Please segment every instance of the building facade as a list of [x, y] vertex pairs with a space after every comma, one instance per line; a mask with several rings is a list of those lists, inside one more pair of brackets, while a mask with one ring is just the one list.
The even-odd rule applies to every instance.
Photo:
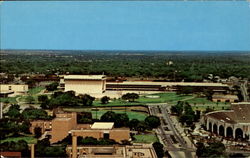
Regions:
[[12, 96], [26, 94], [28, 91], [28, 85], [22, 84], [0, 84], [0, 97], [8, 97], [10, 95], [14, 95]]
[[93, 137], [97, 139], [105, 138], [114, 140], [117, 142], [122, 142], [122, 140], [129, 140], [130, 138], [130, 132], [129, 128], [114, 128], [114, 123], [106, 122], [100, 122], [92, 124], [77, 124], [77, 113], [74, 112], [70, 113], [58, 113], [54, 119], [49, 121], [47, 120], [39, 120], [31, 121], [31, 124], [30, 131], [33, 135], [35, 132], [34, 132], [36, 127], [40, 127], [41, 129], [42, 134], [46, 134], [50, 137], [50, 141], [51, 143], [55, 143], [62, 140], [70, 134], [72, 135], [73, 139], [73, 140], [80, 136], [81, 137]]
[[[157, 158], [156, 152], [155, 151], [152, 146], [153, 145], [147, 144], [142, 144], [138, 145], [120, 145], [100, 146], [77, 146], [77, 157], [100, 158]], [[67, 146], [66, 151], [69, 157], [72, 158], [72, 146]]]
[[61, 85], [65, 84], [64, 85], [64, 91], [75, 91], [77, 95], [78, 94], [101, 94], [105, 92], [106, 88], [106, 77], [103, 75], [65, 75], [63, 79], [60, 84]]
[[214, 134], [224, 137], [236, 139], [245, 139], [249, 141], [250, 141], [249, 137], [250, 135], [250, 103], [246, 103], [242, 102], [244, 103], [236, 103], [232, 104], [231, 110], [226, 110], [211, 112], [206, 114], [203, 118], [203, 122], [206, 127], [207, 130]]

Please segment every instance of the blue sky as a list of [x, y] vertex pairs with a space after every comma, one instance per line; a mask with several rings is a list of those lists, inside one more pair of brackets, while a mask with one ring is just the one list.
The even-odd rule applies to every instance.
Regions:
[[95, 50], [244, 50], [250, 50], [250, 2], [238, 1], [219, 2], [217, 1], [193, 2], [149, 1], [120, 1], [116, 2], [112, 1], [75, 1], [51, 2], [47, 1], [41, 2], [11, 2], [1, 2], [1, 49], [58, 49]]

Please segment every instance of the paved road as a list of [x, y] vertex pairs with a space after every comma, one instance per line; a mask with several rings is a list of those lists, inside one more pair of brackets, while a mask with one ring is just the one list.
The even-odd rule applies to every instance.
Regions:
[[240, 87], [243, 97], [244, 101], [246, 102], [250, 101], [248, 94], [248, 90], [247, 92], [248, 86], [248, 82], [247, 81], [243, 81], [245, 82], [241, 84]]
[[[173, 157], [182, 158], [180, 157], [191, 158], [193, 157], [191, 153], [191, 152], [195, 151], [195, 150], [189, 147], [181, 135], [176, 129], [168, 113], [167, 112], [167, 104], [162, 104], [160, 105], [150, 105], [149, 108], [152, 115], [157, 115], [161, 117], [162, 119], [162, 124], [157, 130], [158, 135], [161, 137], [162, 142], [165, 146], [165, 149], [169, 151], [173, 151], [170, 153], [174, 154]], [[173, 141], [173, 137], [175, 138], [179, 145], [179, 146]], [[167, 132], [166, 133], [165, 129], [163, 129], [167, 127], [169, 131]], [[182, 151], [185, 153], [183, 154], [177, 151]]]

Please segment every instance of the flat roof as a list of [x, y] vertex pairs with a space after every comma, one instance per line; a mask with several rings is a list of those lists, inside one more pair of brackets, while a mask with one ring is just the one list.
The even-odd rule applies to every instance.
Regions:
[[225, 94], [227, 95], [219, 94], [215, 94], [211, 97], [214, 99], [238, 99], [238, 96], [237, 95]]
[[95, 122], [91, 127], [91, 129], [112, 129], [114, 125], [114, 122]]
[[214, 118], [221, 121], [226, 122], [233, 124], [238, 123], [250, 123], [250, 103], [241, 103], [237, 104], [232, 104], [231, 110], [227, 111], [217, 111], [206, 114], [206, 115]]
[[64, 79], [68, 80], [69, 78], [69, 80], [72, 79], [76, 79], [79, 80], [77, 79], [82, 80], [101, 80], [105, 78], [105, 75], [66, 75], [65, 74]]
[[154, 85], [171, 86], [209, 86], [222, 87], [220, 86], [224, 87], [228, 87], [228, 85], [227, 84], [219, 83], [214, 83], [198, 82], [161, 82], [145, 81], [126, 81], [122, 82], [108, 82], [107, 84], [124, 85]]

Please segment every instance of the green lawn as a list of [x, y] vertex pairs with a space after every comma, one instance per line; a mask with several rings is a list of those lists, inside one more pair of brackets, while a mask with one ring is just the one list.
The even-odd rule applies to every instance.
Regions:
[[167, 92], [169, 93], [162, 93], [152, 94], [149, 96], [159, 96], [159, 98], [149, 98], [145, 97], [148, 95], [140, 96], [139, 99], [136, 99], [135, 102], [128, 102], [120, 99], [112, 100], [107, 104], [101, 104], [100, 100], [94, 101], [93, 105], [96, 106], [113, 106], [136, 105], [140, 105], [148, 103], [166, 103], [166, 102], [170, 104], [175, 104], [179, 101], [181, 100], [190, 99], [194, 97], [191, 95], [178, 95], [175, 93]]
[[175, 93], [170, 92], [166, 93], [163, 93], [153, 94], [149, 96], [161, 96], [158, 98], [148, 98], [145, 96], [141, 96], [138, 100], [138, 102], [145, 103], [166, 103], [166, 102], [170, 104], [174, 104], [181, 100], [183, 100], [188, 99], [194, 97], [191, 95], [178, 95]]
[[23, 140], [27, 142], [29, 144], [38, 142], [37, 141], [37, 139], [33, 137], [23, 136], [21, 137], [10, 137], [6, 139], [2, 140], [1, 139], [1, 143], [13, 141], [16, 142], [20, 140]]
[[0, 98], [0, 102], [9, 103], [17, 103], [16, 98], [18, 97], [8, 97], [6, 98]]
[[193, 107], [194, 110], [199, 110], [203, 111], [206, 110], [207, 106], [208, 107], [215, 110], [223, 110], [230, 109], [230, 103], [218, 102], [220, 103], [213, 102], [209, 100], [208, 100], [205, 98], [200, 98], [196, 97], [198, 98], [193, 98], [189, 100], [185, 100]]
[[[100, 117], [106, 112], [110, 110], [104, 110], [94, 111], [89, 110], [91, 109], [86, 109], [82, 108], [80, 109], [76, 108], [78, 109], [74, 108], [66, 108], [63, 110], [68, 111], [80, 112], [87, 111], [92, 113], [92, 117], [95, 119], [97, 115], [97, 118], [100, 119]], [[148, 115], [146, 113], [138, 112], [128, 111], [126, 112], [130, 120], [133, 119], [144, 120]], [[125, 111], [123, 110], [112, 110], [113, 112], [118, 113], [125, 113]]]
[[146, 134], [144, 135], [136, 135], [134, 136], [135, 140], [132, 142], [137, 143], [151, 143], [158, 142], [159, 141], [157, 137], [155, 136], [157, 135], [151, 134]]
[[36, 95], [37, 94], [46, 88], [42, 87], [35, 87], [33, 88], [28, 90], [28, 94], [32, 95]]

